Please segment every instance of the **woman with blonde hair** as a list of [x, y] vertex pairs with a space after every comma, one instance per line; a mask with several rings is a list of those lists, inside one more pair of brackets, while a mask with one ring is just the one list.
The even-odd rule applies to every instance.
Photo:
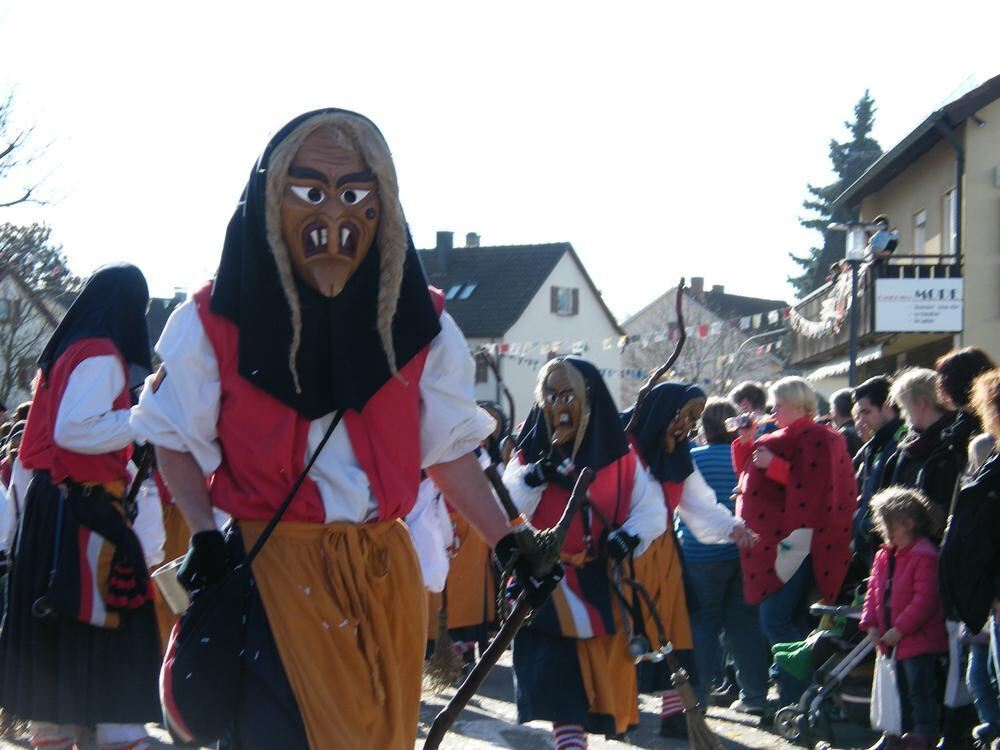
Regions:
[[[739, 474], [737, 512], [749, 528], [761, 538], [757, 545], [741, 552], [744, 593], [748, 603], [759, 606], [762, 629], [771, 645], [801, 641], [809, 631], [806, 599], [813, 583], [828, 603], [837, 599], [850, 559], [850, 531], [857, 490], [844, 440], [831, 427], [816, 422], [817, 398], [811, 386], [800, 377], [786, 377], [771, 385], [770, 393], [778, 430], [754, 439], [754, 424], [741, 428], [733, 445], [734, 467]], [[783, 704], [796, 701], [807, 683], [783, 670], [775, 669]]]

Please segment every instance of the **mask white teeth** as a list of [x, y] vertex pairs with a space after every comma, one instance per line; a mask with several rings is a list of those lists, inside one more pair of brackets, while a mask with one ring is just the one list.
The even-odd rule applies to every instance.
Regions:
[[320, 244], [324, 246], [328, 243], [328, 230], [324, 227], [320, 232]]
[[559, 422], [560, 425], [566, 425], [570, 424], [570, 418], [568, 414], [564, 413], [560, 415]]
[[318, 230], [314, 230], [310, 233], [310, 237], [314, 246], [317, 247], [320, 245], [319, 234]]
[[341, 247], [345, 247], [351, 235], [350, 229], [346, 227], [342, 227], [340, 233], [340, 241]]

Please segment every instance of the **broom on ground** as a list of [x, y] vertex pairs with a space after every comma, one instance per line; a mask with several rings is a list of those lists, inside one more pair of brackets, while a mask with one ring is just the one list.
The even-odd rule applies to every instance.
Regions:
[[655, 625], [661, 648], [654, 652], [639, 656], [636, 661], [657, 661], [665, 660], [671, 673], [671, 683], [677, 691], [682, 703], [689, 737], [689, 747], [693, 750], [724, 750], [724, 746], [708, 726], [705, 717], [700, 709], [687, 672], [681, 665], [674, 653], [673, 647], [667, 639], [664, 626], [648, 591], [641, 582], [633, 578], [626, 578], [622, 580], [632, 587], [646, 606]]
[[425, 667], [425, 675], [428, 688], [435, 693], [440, 693], [452, 686], [462, 674], [463, 668], [463, 661], [461, 655], [457, 653], [448, 629], [447, 594], [447, 587], [442, 591], [442, 604], [437, 616], [437, 630], [433, 652]]

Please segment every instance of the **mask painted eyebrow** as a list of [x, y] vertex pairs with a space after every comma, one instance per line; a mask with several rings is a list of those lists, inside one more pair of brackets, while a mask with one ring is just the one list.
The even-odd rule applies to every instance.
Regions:
[[326, 175], [322, 172], [313, 168], [293, 165], [288, 168], [288, 176], [296, 178], [313, 180], [321, 182], [325, 185], [329, 186], [329, 181]]
[[375, 180], [375, 175], [373, 171], [369, 170], [346, 174], [339, 177], [336, 181], [335, 188], [339, 188], [345, 184], [359, 182], [367, 182]]

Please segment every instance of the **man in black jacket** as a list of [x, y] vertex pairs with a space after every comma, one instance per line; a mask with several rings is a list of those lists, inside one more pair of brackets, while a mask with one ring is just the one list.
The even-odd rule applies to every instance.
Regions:
[[857, 510], [855, 514], [853, 538], [856, 552], [870, 570], [874, 555], [876, 543], [873, 539], [873, 532], [869, 511], [869, 504], [872, 497], [880, 488], [885, 465], [896, 451], [898, 442], [908, 431], [899, 414], [899, 409], [889, 398], [891, 382], [886, 376], [876, 376], [864, 382], [852, 391], [857, 413], [857, 421], [872, 434], [872, 438], [862, 446], [855, 456], [855, 466], [859, 492]]

